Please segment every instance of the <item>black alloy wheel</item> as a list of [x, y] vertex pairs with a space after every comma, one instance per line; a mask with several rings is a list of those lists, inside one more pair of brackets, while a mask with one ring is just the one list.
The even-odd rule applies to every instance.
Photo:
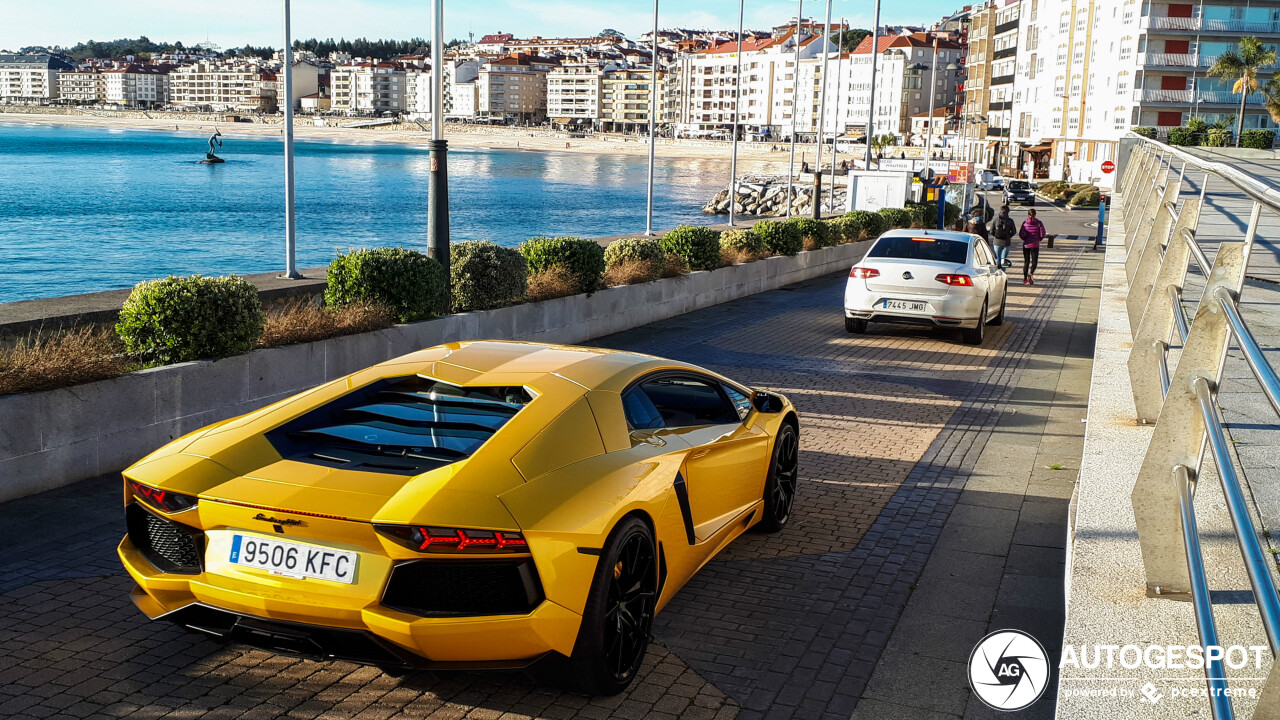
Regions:
[[862, 319], [851, 318], [845, 317], [845, 328], [848, 333], [859, 334], [866, 333], [868, 320]]
[[774, 444], [774, 452], [764, 492], [764, 512], [763, 517], [756, 527], [765, 532], [777, 532], [785, 526], [791, 515], [797, 490], [798, 468], [798, 434], [794, 426], [788, 422], [784, 422], [779, 431]]
[[630, 517], [622, 521], [612, 533], [601, 554], [576, 644], [571, 659], [570, 684], [573, 690], [588, 695], [614, 695], [621, 692], [633, 681], [647, 651], [657, 598], [657, 561], [653, 536], [647, 525], [636, 517]]
[[984, 339], [987, 322], [988, 312], [988, 303], [985, 299], [980, 312], [977, 324], [975, 328], [962, 328], [961, 332], [964, 343], [974, 345], [981, 345]]

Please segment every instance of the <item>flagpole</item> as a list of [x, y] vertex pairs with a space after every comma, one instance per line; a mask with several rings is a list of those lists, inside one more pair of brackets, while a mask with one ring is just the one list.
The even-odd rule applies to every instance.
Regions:
[[791, 122], [791, 132], [786, 196], [785, 201], [786, 211], [785, 216], [789, 219], [792, 213], [792, 187], [794, 175], [794, 166], [797, 126], [797, 116], [799, 105], [798, 95], [800, 64], [800, 40], [803, 0], [798, 0], [798, 8], [795, 37], [793, 38], [795, 46], [793, 76], [793, 84]]
[[864, 138], [866, 145], [864, 170], [870, 170], [871, 166], [872, 147], [871, 138], [874, 132], [874, 126], [876, 99], [875, 94], [878, 57], [879, 22], [880, 12], [880, 0], [876, 0], [874, 14], [871, 48], [871, 69], [870, 96], [868, 110], [868, 121]]
[[836, 98], [834, 107], [835, 123], [833, 127], [833, 143], [830, 180], [828, 189], [829, 205], [831, 210], [835, 212], [834, 199], [836, 168], [836, 163], [838, 152], [838, 138], [840, 134], [840, 104], [842, 85], [843, 39], [845, 20], [842, 16], [840, 22], [841, 38], [837, 45]]
[[827, 0], [823, 36], [823, 58], [821, 70], [820, 102], [816, 130], [816, 154], [814, 171], [816, 180], [813, 194], [811, 215], [815, 220], [821, 217], [820, 201], [821, 159], [823, 148], [826, 93], [827, 94], [830, 40], [831, 0]]
[[647, 189], [646, 227], [645, 236], [654, 236], [653, 225], [653, 192], [656, 136], [656, 123], [658, 88], [658, 20], [659, 0], [654, 0], [651, 69], [649, 127], [649, 147]]
[[292, 93], [292, 47], [290, 19], [290, 0], [283, 1], [284, 22], [284, 100], [284, 112], [285, 212], [286, 250], [286, 266], [283, 278], [298, 279], [304, 277], [297, 271], [296, 264], [295, 192], [294, 183], [294, 139]]
[[443, 134], [443, 70], [444, 54], [443, 25], [444, 15], [443, 0], [436, 0], [433, 4], [433, 38], [431, 42], [432, 58], [431, 78], [432, 86], [432, 139], [429, 146], [428, 205], [428, 254], [443, 266], [446, 288], [447, 308], [452, 306], [450, 244], [447, 160], [447, 143]]
[[734, 226], [736, 222], [736, 214], [735, 210], [737, 190], [737, 149], [739, 130], [739, 118], [741, 110], [742, 80], [741, 76], [743, 47], [742, 39], [743, 33], [743, 26], [744, 0], [739, 1], [739, 19], [737, 41], [737, 61], [734, 97], [735, 101], [734, 110], [731, 158], [731, 177], [729, 191], [729, 225]]

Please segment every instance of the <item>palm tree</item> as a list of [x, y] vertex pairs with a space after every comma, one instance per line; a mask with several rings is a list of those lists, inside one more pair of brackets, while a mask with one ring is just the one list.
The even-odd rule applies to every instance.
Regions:
[[1280, 79], [1273, 79], [1269, 81], [1265, 87], [1266, 96], [1264, 101], [1266, 109], [1274, 121], [1280, 123]]
[[[1220, 55], [1212, 67], [1206, 72], [1208, 76], [1234, 80], [1232, 91], [1241, 94], [1240, 112], [1236, 137], [1236, 144], [1239, 148], [1243, 127], [1245, 105], [1249, 93], [1258, 91], [1260, 87], [1257, 75], [1259, 68], [1273, 67], [1277, 61], [1276, 51], [1264, 49], [1259, 39], [1255, 37], [1241, 37], [1238, 50], [1229, 50]], [[1267, 110], [1272, 110], [1270, 101]]]

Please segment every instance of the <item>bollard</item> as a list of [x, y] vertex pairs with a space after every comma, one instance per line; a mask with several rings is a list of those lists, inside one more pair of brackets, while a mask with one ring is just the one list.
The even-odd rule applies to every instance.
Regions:
[[1105, 247], [1104, 234], [1104, 229], [1106, 221], [1107, 207], [1109, 200], [1109, 196], [1104, 194], [1100, 196], [1097, 229], [1094, 246], [1094, 250]]

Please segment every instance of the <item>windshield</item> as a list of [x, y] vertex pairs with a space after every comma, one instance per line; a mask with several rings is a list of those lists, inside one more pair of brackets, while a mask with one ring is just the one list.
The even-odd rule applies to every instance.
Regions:
[[1029, 183], [1025, 181], [1011, 181], [1009, 184], [1010, 189], [1017, 190], [1024, 190], [1030, 188]]
[[967, 258], [969, 242], [936, 238], [894, 237], [881, 237], [867, 255], [869, 257], [877, 257], [916, 260], [942, 262], [956, 264], [964, 264]]

